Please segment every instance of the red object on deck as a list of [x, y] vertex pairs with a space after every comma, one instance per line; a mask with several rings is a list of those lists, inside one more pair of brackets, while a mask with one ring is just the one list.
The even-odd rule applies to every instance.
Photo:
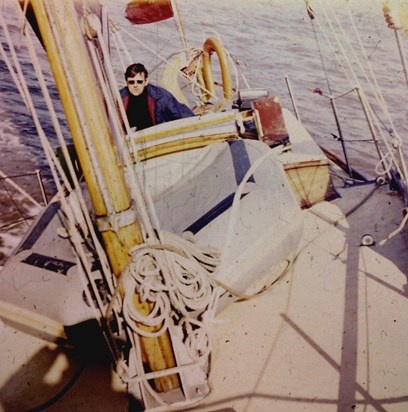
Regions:
[[144, 24], [161, 21], [169, 18], [174, 15], [172, 7], [170, 0], [134, 0], [129, 2], [126, 8], [125, 16], [131, 23], [136, 24]]
[[281, 104], [278, 98], [274, 97], [275, 98], [266, 98], [258, 99], [252, 102], [252, 108], [254, 112], [255, 123], [260, 140], [271, 146], [279, 144], [286, 144], [289, 138], [282, 112]]

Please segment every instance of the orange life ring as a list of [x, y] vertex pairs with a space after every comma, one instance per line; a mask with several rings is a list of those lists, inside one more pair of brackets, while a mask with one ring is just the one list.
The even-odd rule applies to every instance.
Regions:
[[231, 75], [228, 64], [228, 59], [225, 50], [219, 40], [215, 38], [208, 38], [205, 42], [203, 48], [204, 52], [203, 57], [203, 74], [205, 86], [208, 92], [204, 95], [208, 98], [216, 95], [215, 90], [215, 85], [213, 77], [213, 73], [211, 63], [211, 56], [212, 52], [216, 52], [220, 63], [224, 96], [225, 99], [232, 99], [233, 95]]

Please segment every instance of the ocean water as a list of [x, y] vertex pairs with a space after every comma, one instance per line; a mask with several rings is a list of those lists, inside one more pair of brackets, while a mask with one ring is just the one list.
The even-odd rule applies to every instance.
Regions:
[[[349, 0], [311, 1], [316, 17], [313, 21], [307, 16], [304, 0], [181, 0], [177, 3], [190, 46], [201, 46], [208, 36], [219, 36], [224, 45], [243, 72], [250, 87], [267, 89], [271, 95], [279, 96], [283, 106], [293, 110], [284, 76], [289, 79], [300, 117], [303, 123], [320, 144], [342, 156], [341, 145], [335, 137], [339, 135], [330, 105], [329, 96], [346, 95], [336, 100], [339, 120], [352, 166], [360, 169], [369, 176], [374, 176], [374, 167], [378, 161], [369, 130], [356, 93], [351, 91], [359, 82], [370, 98], [380, 90], [390, 115], [383, 115], [379, 103], [371, 101], [378, 120], [389, 134], [390, 118], [403, 141], [408, 146], [406, 117], [408, 91], [394, 31], [387, 27], [379, 0]], [[0, 55], [0, 171], [10, 176], [39, 202], [42, 201], [35, 176], [24, 176], [39, 169], [44, 177], [49, 197], [54, 190], [46, 160], [32, 120], [7, 69], [4, 59]], [[104, 0], [109, 16], [123, 28], [125, 42], [133, 61], [143, 62], [149, 70], [151, 82], [157, 83], [160, 72], [161, 57], [166, 58], [183, 47], [179, 37], [179, 29], [173, 20], [142, 26], [131, 25], [124, 17], [124, 6], [128, 1]], [[1, 214], [0, 219], [0, 266], [27, 228], [35, 209], [30, 202], [25, 201], [0, 179]], [[17, 22], [10, 18], [9, 31], [19, 46], [18, 54], [22, 59], [24, 72], [44, 129], [56, 150], [57, 143], [45, 105], [41, 99], [38, 85]], [[64, 125], [64, 116], [60, 106], [44, 52], [38, 46], [39, 54], [60, 120]], [[115, 57], [118, 82], [123, 82], [124, 65]], [[0, 4], [7, 16], [11, 16], [11, 0], [2, 0]], [[408, 46], [407, 36], [401, 30], [400, 41], [405, 54]], [[371, 88], [366, 79], [371, 70], [378, 84]], [[352, 68], [357, 77], [349, 79], [342, 67]], [[0, 41], [7, 52], [4, 32], [0, 29]], [[20, 225], [10, 225], [11, 221], [22, 219]], [[68, 129], [64, 127], [65, 139], [70, 140]], [[358, 48], [360, 41], [364, 48], [364, 52]], [[241, 79], [239, 87], [246, 87]]]

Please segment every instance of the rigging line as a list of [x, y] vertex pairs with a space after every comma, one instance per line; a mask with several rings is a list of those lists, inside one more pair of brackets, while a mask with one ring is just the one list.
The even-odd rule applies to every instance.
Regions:
[[[34, 49], [31, 37], [27, 29], [25, 35], [28, 50], [35, 69], [42, 93], [51, 117], [52, 123], [58, 139], [63, 151], [69, 171], [74, 182], [75, 190], [72, 189], [69, 180], [65, 177], [64, 182], [65, 186], [72, 195], [74, 195], [79, 202], [83, 218], [85, 219], [86, 224], [99, 256], [102, 270], [104, 273], [111, 290], [114, 290], [110, 280], [110, 271], [106, 256], [104, 252], [97, 236], [87, 209], [86, 203], [83, 197], [79, 182], [77, 177], [69, 154], [66, 145], [60, 125], [46, 84], [45, 79], [41, 70], [39, 61]], [[24, 14], [23, 16], [20, 11], [19, 17], [24, 20]]]
[[[114, 84], [113, 93], [115, 97], [116, 102], [117, 102], [121, 117], [125, 130], [127, 136], [129, 136], [131, 132], [129, 121], [119, 92], [119, 88], [117, 84], [114, 75], [111, 80]], [[123, 46], [126, 53], [128, 54], [128, 50], [124, 44], [121, 34], [115, 34], [119, 41]], [[140, 161], [137, 151], [135, 154], [135, 158], [137, 162], [141, 162]], [[123, 75], [124, 75], [126, 69], [123, 69]], [[109, 54], [109, 60], [106, 61], [111, 61], [111, 58]], [[119, 48], [118, 50], [119, 54], [120, 52]], [[130, 54], [129, 57], [130, 59]], [[105, 58], [106, 60], [106, 55]]]
[[403, 230], [405, 226], [408, 222], [408, 210], [406, 207], [405, 209], [405, 215], [402, 221], [397, 229], [392, 232], [384, 239], [379, 242], [379, 245], [382, 246], [389, 240], [398, 234]]
[[[79, 124], [83, 126], [89, 124], [86, 120], [84, 112], [79, 101], [79, 97], [77, 91], [82, 88], [85, 90], [89, 86], [85, 84], [79, 79], [74, 77], [70, 69], [66, 54], [70, 55], [72, 62], [75, 58], [73, 56], [75, 52], [69, 49], [65, 50], [62, 44], [61, 33], [64, 33], [62, 27], [64, 23], [61, 17], [58, 13], [54, 14], [50, 8], [48, 8], [48, 16], [51, 23], [51, 27], [58, 50], [63, 52], [59, 53], [60, 62], [64, 70], [65, 77], [71, 92], [70, 94], [74, 103], [75, 111], [78, 118]], [[92, 136], [88, 127], [82, 127], [82, 133], [87, 149], [90, 158], [94, 166], [93, 168], [98, 186], [100, 190], [108, 216], [116, 212], [109, 194], [109, 190], [104, 179], [102, 169], [100, 166], [100, 159], [98, 159], [97, 151], [94, 146]], [[73, 14], [74, 16], [76, 12], [72, 9]], [[60, 30], [57, 29], [59, 26]]]
[[238, 90], [239, 90], [240, 85], [239, 80], [239, 74], [241, 74], [243, 80], [247, 88], [249, 88], [249, 84], [243, 72], [239, 70], [239, 65], [236, 64], [236, 60], [233, 57], [229, 52], [229, 51], [225, 49], [226, 53], [228, 57], [232, 67], [234, 71], [235, 83], [235, 89]]
[[[394, 149], [390, 145], [388, 140], [384, 134], [384, 129], [388, 132], [391, 137], [393, 137], [389, 130], [369, 102], [364, 90], [360, 88], [360, 92], [362, 100], [367, 111], [367, 114], [371, 120], [375, 123], [375, 126], [380, 135], [381, 139], [387, 150], [387, 151], [391, 156], [394, 164], [398, 172], [401, 176], [402, 174], [397, 161], [394, 156]], [[384, 154], [382, 150], [378, 152], [379, 156], [379, 160], [382, 161]], [[383, 127], [380, 126], [380, 122]]]
[[[111, 30], [112, 37], [111, 35], [111, 37], [113, 40], [114, 45], [118, 55], [119, 55], [120, 64], [122, 69], [122, 73], [125, 73], [126, 69], [127, 66], [131, 64], [126, 65], [123, 58], [123, 54], [121, 53], [120, 44], [119, 46], [118, 36]], [[130, 56], [128, 56], [129, 61], [130, 60]]]
[[[351, 43], [348, 39], [343, 27], [335, 14], [333, 12], [334, 19], [336, 20], [337, 24], [352, 52], [355, 60], [361, 70], [371, 89], [391, 124], [393, 127], [393, 123], [388, 111], [388, 109], [376, 79], [376, 77], [373, 71], [362, 42], [360, 34], [356, 26], [350, 7], [347, 4], [347, 8], [351, 22], [352, 22], [353, 28], [359, 43], [360, 49], [364, 57], [368, 67], [372, 80], [372, 82], [368, 76], [367, 73], [362, 64], [354, 48]], [[349, 63], [350, 70], [353, 74], [356, 82], [358, 82], [356, 74], [351, 65], [350, 60], [346, 57], [347, 55], [343, 48], [343, 53]], [[335, 34], [338, 31], [332, 29]], [[374, 82], [375, 88], [373, 85]], [[340, 43], [338, 39], [338, 43]]]
[[113, 95], [108, 93], [108, 89], [97, 64], [92, 46], [90, 44], [91, 55], [101, 83], [103, 86], [102, 90], [112, 119], [115, 132], [119, 139], [117, 139], [118, 147], [121, 151], [126, 171], [126, 177], [133, 179], [129, 186], [134, 195], [134, 199], [140, 215], [144, 224], [144, 228], [148, 233], [150, 238], [153, 239], [156, 237], [153, 227], [159, 228], [157, 216], [153, 216], [152, 207], [152, 203], [147, 199], [149, 196], [147, 187], [143, 193], [141, 182], [142, 181], [139, 170], [140, 165], [140, 161], [137, 157], [137, 151], [135, 155], [138, 162], [134, 168], [129, 153], [129, 148], [125, 146], [125, 139], [119, 140], [122, 134], [120, 130], [120, 120], [118, 119], [117, 112], [112, 101], [114, 95], [122, 115], [127, 118], [119, 92], [113, 71], [112, 63], [110, 57], [109, 52], [106, 47], [102, 33], [98, 27], [97, 35], [105, 62], [105, 67]]
[[[26, 95], [21, 85], [20, 78], [21, 80], [21, 73], [19, 73], [18, 65], [16, 65], [16, 60], [18, 60], [14, 48], [10, 48], [10, 52], [12, 56], [16, 68], [17, 74], [16, 74], [10, 61], [0, 41], [0, 53], [3, 59], [6, 64], [8, 70], [11, 75], [14, 82], [21, 96], [26, 107], [28, 108], [28, 103]], [[0, 13], [0, 19], [1, 23], [6, 39], [8, 45], [12, 44], [12, 42], [7, 25], [3, 17], [3, 13]]]
[[[25, 174], [11, 175], [6, 176], [5, 174], [0, 171], [0, 176], [0, 180], [10, 179], [22, 177], [35, 176], [36, 174], [36, 172], [24, 173]], [[4, 175], [4, 177], [2, 176], [1, 175]]]
[[245, 84], [245, 87], [249, 89], [250, 89], [250, 85], [248, 80], [245, 74], [242, 70], [241, 65], [238, 59], [236, 58], [227, 51], [228, 56], [229, 56], [233, 63], [234, 71], [238, 73], [236, 74], [237, 82], [236, 88], [238, 91], [239, 84], [238, 79], [238, 75], [242, 75], [241, 76]]
[[[28, 109], [30, 112], [33, 118], [37, 131], [39, 134], [40, 140], [43, 136], [45, 142], [46, 140], [45, 134], [39, 121], [33, 102], [31, 98], [29, 90], [22, 71], [20, 63], [17, 58], [16, 62], [16, 67], [17, 71], [21, 76], [20, 81], [21, 79], [21, 88], [23, 92], [26, 97], [28, 105]], [[51, 150], [45, 152], [46, 156], [55, 156], [51, 148]], [[10, 44], [9, 42], [10, 49], [14, 50], [14, 45], [10, 37]], [[51, 167], [51, 171], [55, 180], [56, 175], [54, 167]], [[56, 184], [58, 184], [59, 179], [57, 178]], [[9, 30], [6, 28], [7, 32]], [[2, 14], [1, 17], [2, 19]]]
[[[14, 198], [9, 191], [6, 186], [4, 182], [2, 180], [2, 185], [8, 196], [15, 208], [22, 218], [22, 219], [25, 223], [28, 219], [24, 214], [22, 210], [21, 211], [17, 203]], [[28, 224], [27, 222], [27, 226], [29, 226]], [[4, 227], [3, 225], [2, 227]]]
[[[371, 74], [373, 78], [381, 99], [381, 101], [384, 105], [383, 111], [386, 115], [394, 133], [394, 138], [397, 139], [398, 145], [397, 149], [400, 157], [400, 165], [402, 168], [403, 173], [401, 173], [406, 183], [408, 182], [408, 172], [407, 168], [402, 151], [401, 144], [402, 146], [402, 140], [398, 132], [395, 127], [394, 123], [378, 84], [371, 65], [369, 61], [365, 50], [362, 43], [361, 36], [356, 26], [355, 21], [348, 3], [347, 3], [346, 7], [353, 25], [353, 27], [358, 39], [360, 47], [364, 55], [369, 68]], [[398, 162], [395, 162], [395, 165], [398, 165]]]
[[20, 223], [25, 222], [29, 220], [35, 219], [38, 215], [34, 215], [36, 216], [30, 216], [14, 221], [1, 226], [0, 225], [0, 229], [4, 229], [4, 228], [13, 226]]
[[[360, 89], [359, 85], [356, 89], [356, 92], [361, 104], [368, 127], [369, 130], [374, 144], [375, 144], [375, 148], [379, 158], [380, 160], [383, 156], [383, 152], [381, 147], [380, 147], [375, 127], [373, 123], [372, 117], [372, 113], [371, 113], [369, 108], [367, 107], [369, 106], [365, 96]], [[391, 178], [390, 174], [388, 177]]]
[[[334, 37], [348, 65], [350, 73], [352, 74], [354, 78], [356, 83], [359, 84], [359, 82], [355, 72], [344, 48], [340, 40], [336, 30], [335, 30], [326, 10], [322, 5], [324, 13], [326, 19], [332, 31]], [[388, 151], [391, 152], [392, 157], [396, 166], [399, 170], [398, 163], [392, 153], [393, 151], [388, 141], [385, 137], [381, 129], [378, 125], [378, 123], [375, 123], [378, 129], [382, 138], [383, 142], [386, 146]], [[375, 89], [373, 88], [372, 83], [366, 74], [355, 52], [354, 48], [352, 48], [353, 53], [367, 81], [371, 87], [375, 95], [376, 95]], [[336, 15], [334, 13], [334, 19], [337, 20], [339, 26], [345, 38], [345, 33]], [[364, 92], [362, 88], [360, 87], [363, 97], [368, 104], [368, 101]], [[367, 104], [370, 111], [371, 105]], [[348, 42], [348, 43], [351, 48], [350, 42]]]
[[189, 81], [192, 82], [198, 87], [206, 93], [210, 95], [214, 98], [219, 99], [215, 95], [208, 90], [197, 82], [190, 79], [190, 77], [183, 72], [179, 70], [179, 68], [165, 58], [160, 55], [149, 46], [145, 43], [143, 42], [127, 30], [125, 29], [121, 26], [122, 30], [130, 37], [142, 46], [148, 50], [165, 63], [172, 66], [173, 67], [178, 71], [181, 76], [185, 78]]
[[336, 59], [342, 69], [344, 73], [344, 74], [349, 82], [351, 87], [355, 87], [355, 85], [348, 71], [344, 65], [343, 62], [338, 55], [338, 53], [335, 48], [332, 41], [331, 41], [329, 36], [326, 30], [323, 26], [320, 21], [320, 19], [317, 19], [317, 24], [325, 39], [332, 51], [333, 57], [334, 55]]
[[[112, 121], [110, 129], [116, 147], [119, 149], [118, 154], [120, 163], [123, 164], [124, 140], [123, 132], [121, 129], [121, 121], [115, 108], [112, 90], [108, 88], [108, 83], [114, 79], [114, 75], [110, 73], [110, 59], [109, 52], [103, 56], [103, 61], [98, 55], [91, 39], [87, 39], [89, 53], [92, 60], [93, 66], [96, 73], [97, 79], [101, 87], [105, 105], [107, 106], [109, 116], [111, 121]], [[100, 31], [98, 30], [99, 47], [104, 51], [105, 43], [105, 39]]]
[[333, 98], [334, 100], [344, 97], [349, 94], [355, 91], [356, 89], [355, 87], [351, 89], [350, 90], [345, 92], [342, 94], [335, 96], [333, 96]]
[[12, 180], [11, 179], [11, 178], [15, 178], [27, 176], [32, 176], [36, 174], [37, 173], [25, 174], [10, 176], [8, 176], [5, 174], [0, 170], [0, 180], [6, 182], [12, 186], [13, 188], [19, 192], [24, 196], [36, 206], [40, 208], [42, 208], [41, 204], [39, 203], [23, 189]]
[[[120, 50], [125, 53], [129, 64], [133, 63], [134, 59], [130, 55], [128, 47], [125, 44], [121, 31], [123, 30], [128, 36], [133, 37], [133, 35], [117, 22], [110, 21], [112, 26], [115, 28], [114, 37], [117, 37], [120, 44], [121, 44], [121, 48], [117, 49], [120, 54]], [[167, 64], [169, 63], [167, 59], [159, 55], [159, 53], [155, 51], [146, 44], [140, 40], [136, 37], [132, 39], [137, 41], [144, 47], [157, 57], [163, 62]], [[153, 70], [155, 70], [159, 63]]]
[[[109, 20], [110, 33], [112, 33], [115, 42], [115, 46], [117, 43], [116, 49], [119, 55], [122, 62], [122, 74], [124, 75], [126, 69], [130, 64], [134, 63], [134, 59], [130, 55], [128, 47], [125, 45], [121, 31], [122, 27], [117, 23], [111, 20]], [[127, 61], [126, 65], [121, 54], [125, 54]]]
[[326, 67], [323, 57], [320, 44], [316, 31], [313, 19], [310, 19], [313, 31], [314, 36], [317, 46], [320, 59], [321, 63], [325, 76], [326, 81], [330, 95], [332, 95], [333, 94], [331, 86]]
[[[378, 98], [382, 105], [383, 110], [393, 130], [396, 130], [391, 116], [388, 110], [388, 107], [386, 103], [378, 83], [370, 62], [369, 61], [367, 54], [362, 42], [361, 36], [356, 26], [355, 21], [350, 7], [347, 3], [346, 7], [355, 33], [362, 53], [369, 70], [371, 76], [375, 85], [375, 90], [373, 90], [378, 96]], [[351, 47], [355, 56], [355, 58], [361, 69], [364, 74], [366, 73], [361, 64], [360, 60], [357, 56], [350, 43], [350, 47]], [[339, 21], [338, 24], [340, 26], [344, 36], [346, 36], [343, 28]]]
[[[393, 162], [388, 160], [389, 154], [389, 152], [387, 152], [380, 160], [375, 169], [375, 171], [378, 175], [382, 176], [381, 175], [387, 174], [387, 176], [391, 176], [389, 178], [391, 181], [392, 177], [390, 171], [391, 173]], [[379, 169], [380, 166], [382, 166], [384, 170], [383, 172], [380, 172]]]
[[[183, 47], [186, 53], [186, 59], [190, 58], [190, 48], [188, 44], [187, 37], [185, 33], [184, 26], [182, 22], [177, 4], [175, 0], [169, 0], [172, 8], [175, 24], [177, 26]], [[175, 30], [172, 31], [172, 34], [165, 38], [165, 42], [162, 38], [162, 46], [159, 50], [159, 26], [160, 25], [156, 24], [156, 50], [157, 50], [156, 54], [157, 58], [161, 52], [168, 49], [168, 45], [173, 42], [174, 37], [175, 38], [177, 31]]]
[[[24, 0], [23, 13], [24, 17], [25, 17], [23, 25], [20, 33], [22, 34], [24, 33], [27, 22], [27, 11], [29, 3], [29, 0]], [[20, 3], [21, 5], [21, 0]]]
[[[165, 240], [161, 231], [159, 231], [159, 223], [155, 208], [148, 189], [143, 192], [139, 183], [140, 179], [137, 170], [141, 163], [137, 164], [134, 169], [129, 154], [122, 143], [123, 156], [127, 172], [127, 177], [131, 179], [130, 186], [131, 191], [135, 193], [134, 199], [135, 199], [142, 216], [146, 216], [144, 220], [147, 225], [147, 230], [151, 232], [149, 239], [155, 243], [158, 241], [163, 244]], [[179, 301], [173, 288], [174, 280], [177, 276], [176, 263], [174, 255], [164, 250], [161, 267], [166, 269], [161, 271], [161, 276], [165, 285], [168, 285], [170, 296], [173, 302]], [[119, 101], [119, 105], [121, 105], [121, 101], [114, 77], [108, 50], [106, 49], [102, 34], [98, 27], [97, 34], [102, 52], [105, 58], [107, 73], [113, 87], [114, 93]], [[99, 69], [97, 73], [100, 78], [105, 99], [108, 104], [108, 109], [113, 116], [114, 121], [114, 125], [118, 126], [117, 123], [116, 112], [112, 106], [111, 97], [108, 91]], [[132, 296], [131, 305], [127, 304], [125, 307], [131, 310], [132, 318], [137, 318], [138, 313], [134, 313], [133, 302], [133, 291]], [[176, 305], [178, 310], [186, 317], [189, 315], [180, 303]], [[94, 65], [98, 68], [97, 62], [95, 62], [96, 57], [91, 46], [91, 54], [94, 61]], [[127, 317], [128, 322], [131, 322], [131, 318]], [[138, 333], [139, 328], [133, 329]], [[154, 231], [152, 222], [154, 222], [155, 229]], [[134, 287], [128, 289], [134, 291]]]
[[[23, 78], [22, 87], [27, 96], [27, 100], [34, 123], [52, 173], [60, 198], [61, 205], [68, 218], [69, 230], [74, 245], [81, 245], [81, 239], [74, 224], [75, 214], [68, 203], [64, 196], [64, 189], [58, 177], [58, 173], [64, 180], [66, 177], [46, 136], [40, 122], [27, 85]], [[95, 307], [91, 306], [99, 323], [102, 315], [102, 304], [96, 287], [92, 282], [92, 277], [90, 280], [96, 299], [100, 305], [100, 311], [101, 315], [99, 316]], [[88, 269], [87, 274], [91, 273], [91, 269], [87, 260], [85, 252], [80, 247], [75, 249], [82, 264]], [[80, 276], [81, 280], [83, 283], [85, 292], [89, 300], [92, 301], [87, 284], [83, 278], [83, 276]], [[16, 65], [20, 66], [19, 60]], [[12, 42], [9, 47], [13, 47]], [[16, 3], [17, 9], [18, 11], [18, 6]], [[41, 70], [41, 68], [36, 69]]]
[[[330, 95], [332, 96], [327, 96], [323, 94], [322, 97], [329, 99], [336, 100], [346, 96], [352, 93], [356, 90], [356, 87], [353, 88], [343, 93], [336, 96]], [[309, 90], [311, 90], [310, 88]]]
[[404, 75], [407, 86], [408, 86], [408, 76], [407, 63], [403, 47], [402, 46], [401, 41], [397, 27], [396, 29], [395, 27], [394, 31], [400, 56], [400, 58], [402, 63]]
[[[350, 74], [353, 76], [354, 86], [360, 84], [360, 83], [353, 67], [350, 59], [340, 40], [337, 30], [333, 26], [332, 22], [328, 15], [326, 8], [321, 4], [325, 18], [328, 24], [332, 34], [341, 52], [348, 67], [347, 74], [351, 82]], [[375, 90], [372, 83], [368, 77], [357, 56], [354, 49], [349, 41], [344, 41], [349, 47], [354, 57], [371, 88], [375, 96], [376, 94]], [[335, 13], [329, 8], [331, 11], [334, 19], [337, 23], [344, 38], [346, 38], [346, 35], [341, 24], [338, 19]]]
[[[321, 8], [322, 8], [324, 16], [333, 36], [336, 42], [336, 43], [343, 55], [348, 67], [348, 71], [352, 76], [354, 81], [354, 85], [359, 83], [356, 75], [352, 67], [352, 65], [347, 53], [342, 44], [340, 40], [339, 36], [337, 32], [333, 26], [333, 24], [329, 16], [325, 6], [324, 7], [320, 1], [321, 0], [317, 0], [319, 3]], [[336, 15], [333, 11], [334, 18], [336, 19]], [[344, 30], [343, 32], [342, 31], [344, 37]], [[340, 27], [341, 29], [341, 24]], [[348, 43], [347, 44], [350, 46]]]
[[[29, 33], [26, 29], [24, 33], [26, 40], [27, 48], [40, 86], [47, 108], [50, 114], [51, 120], [53, 126], [59, 142], [65, 151], [63, 149], [63, 153], [68, 162], [70, 158], [67, 149], [66, 151], [64, 140], [58, 119], [52, 102], [47, 87], [35, 49], [31, 39], [31, 35]], [[68, 163], [69, 170], [72, 176], [75, 176], [75, 172], [71, 162]], [[66, 184], [68, 191], [72, 192], [72, 188], [70, 184], [68, 178], [63, 182]], [[21, 13], [19, 15], [21, 23], [25, 19], [25, 15]], [[17, 5], [17, 13], [20, 11]]]
[[[92, 271], [91, 266], [81, 242], [82, 238], [74, 223], [76, 221], [75, 217], [75, 213], [68, 201], [63, 195], [63, 190], [61, 190], [62, 195], [60, 199], [63, 209], [67, 215], [68, 230], [70, 235], [80, 262], [84, 268], [85, 276], [81, 273], [80, 279], [83, 285], [84, 291], [89, 301], [96, 300], [97, 305], [92, 305], [92, 309], [100, 327], [104, 335], [106, 335], [106, 331], [103, 324], [104, 312], [104, 306], [96, 284], [92, 276]], [[57, 13], [56, 9], [57, 5], [44, 4], [45, 12], [47, 13], [53, 35], [58, 49], [64, 50], [62, 46], [61, 31], [56, 29], [63, 24], [63, 17]], [[64, 53], [59, 53], [60, 61], [65, 71], [65, 75], [70, 87], [76, 86], [68, 67], [68, 63]], [[83, 135], [88, 146], [92, 138], [89, 134], [89, 130], [85, 126], [83, 129]], [[84, 125], [88, 124], [84, 120], [84, 115], [81, 110], [77, 110], [77, 114], [81, 124]], [[107, 342], [113, 358], [115, 358], [114, 350], [110, 342], [108, 337], [106, 337]], [[78, 97], [72, 92], [73, 103], [78, 107], [77, 101]], [[93, 150], [89, 149], [90, 156], [96, 156]], [[91, 291], [88, 286], [88, 281], [91, 286]], [[69, 11], [75, 13], [74, 8]], [[109, 207], [106, 205], [107, 209], [109, 213]], [[45, 138], [47, 149], [48, 147], [47, 142]], [[111, 202], [106, 203], [112, 206]], [[96, 174], [96, 177], [102, 178]], [[90, 295], [92, 290], [93, 296]], [[63, 171], [60, 172], [64, 175]]]
[[[372, 139], [343, 139], [343, 141], [347, 143], [360, 142], [374, 143]], [[338, 137], [332, 134], [332, 136], [336, 139], [338, 139]]]
[[187, 59], [191, 59], [191, 51], [184, 27], [179, 10], [177, 3], [175, 0], [170, 0], [171, 6], [173, 10], [174, 14], [176, 18], [176, 22], [180, 33], [180, 36], [184, 45], [184, 49], [186, 50], [186, 57]]

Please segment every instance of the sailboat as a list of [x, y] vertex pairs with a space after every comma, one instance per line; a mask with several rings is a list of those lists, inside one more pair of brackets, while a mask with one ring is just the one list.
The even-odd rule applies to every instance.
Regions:
[[[3, 15], [2, 24], [13, 62], [2, 47], [2, 55], [20, 87], [24, 102], [31, 112], [59, 192], [34, 223], [0, 273], [1, 316], [4, 320], [4, 379], [0, 390], [4, 409], [41, 410], [49, 407], [83, 409], [127, 410], [129, 400], [131, 410], [219, 410], [268, 410], [272, 403], [288, 411], [304, 404], [335, 405], [340, 409], [362, 403], [381, 409], [384, 402], [402, 404], [408, 400], [395, 386], [390, 400], [372, 393], [370, 356], [356, 339], [362, 322], [368, 343], [377, 343], [372, 333], [398, 340], [404, 329], [369, 324], [371, 286], [365, 283], [365, 319], [355, 317], [361, 303], [356, 293], [362, 274], [395, 295], [395, 305], [403, 306], [406, 299], [399, 287], [404, 284], [404, 249], [395, 267], [386, 257], [407, 220], [398, 213], [399, 196], [389, 196], [399, 188], [407, 205], [407, 176], [401, 146], [376, 141], [384, 171], [377, 180], [366, 179], [351, 168], [315, 142], [300, 121], [294, 104], [294, 113], [281, 106], [280, 100], [263, 88], [235, 88], [230, 71], [232, 60], [218, 37], [208, 37], [200, 47], [188, 47], [167, 61], [162, 76], [164, 85], [193, 108], [196, 116], [164, 123], [139, 131], [130, 129], [121, 100], [111, 54], [112, 35], [119, 31], [98, 2], [61, 2], [49, 1], [16, 3], [12, 10], [21, 25], [29, 55], [61, 145], [59, 159], [49, 144], [22, 75]], [[309, 373], [315, 367], [328, 368], [338, 374], [338, 399], [330, 392], [319, 399], [302, 379], [306, 394], [296, 386], [296, 394], [284, 393], [291, 370]], [[29, 22], [45, 48], [65, 112], [75, 149], [70, 151], [59, 126], [34, 47], [33, 33]], [[176, 17], [183, 40], [185, 35], [175, 1], [131, 1], [125, 15], [136, 25]], [[101, 365], [107, 357], [113, 366], [112, 379], [99, 379]], [[382, 314], [398, 323], [407, 320], [403, 310]], [[374, 231], [384, 237], [384, 253], [377, 252]], [[327, 350], [314, 339], [311, 330], [334, 347]], [[191, 86], [194, 103], [185, 96], [181, 81]], [[362, 107], [371, 121], [370, 107], [361, 93]], [[367, 373], [370, 382], [359, 383], [361, 370]], [[378, 276], [387, 264], [388, 282]], [[386, 231], [398, 221], [400, 231]], [[360, 351], [367, 363], [360, 371]], [[214, 71], [219, 71], [221, 82], [214, 81]], [[272, 382], [277, 390], [261, 389]], [[316, 17], [307, 1], [309, 17]], [[29, 383], [21, 390], [23, 375]], [[267, 343], [260, 344], [260, 336], [268, 337]], [[338, 114], [332, 98], [333, 114]], [[338, 123], [339, 139], [344, 143]], [[373, 220], [374, 210], [381, 216]], [[381, 298], [376, 288], [374, 299]]]

